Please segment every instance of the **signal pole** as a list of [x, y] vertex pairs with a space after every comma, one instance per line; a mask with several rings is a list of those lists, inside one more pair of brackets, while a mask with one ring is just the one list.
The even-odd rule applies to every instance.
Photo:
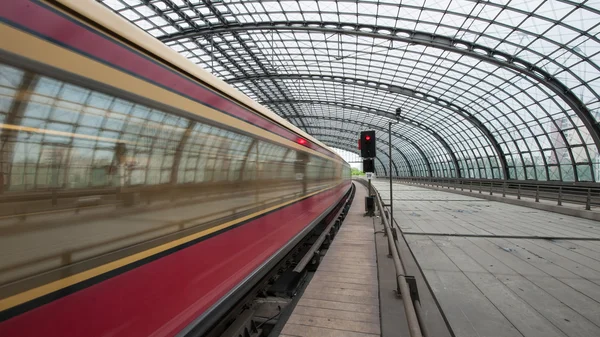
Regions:
[[[392, 133], [391, 128], [393, 124], [397, 124], [400, 122], [397, 120], [394, 122], [390, 121], [389, 124], [388, 134], [389, 138], [388, 148], [389, 152], [389, 181], [390, 201], [389, 205], [390, 209], [390, 226], [394, 227], [393, 226], [394, 222], [393, 221], [393, 195], [392, 164]], [[396, 119], [398, 119], [398, 115], [400, 114], [401, 110], [399, 107], [396, 111]]]

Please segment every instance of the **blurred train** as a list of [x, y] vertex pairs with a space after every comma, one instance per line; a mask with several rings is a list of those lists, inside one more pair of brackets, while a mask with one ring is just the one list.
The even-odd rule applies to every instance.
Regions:
[[172, 50], [95, 2], [75, 0], [50, 1], [10, 0], [0, 6], [0, 232], [0, 336], [162, 336], [183, 335], [248, 285], [270, 262], [282, 256], [342, 199], [350, 187], [350, 167], [326, 146], [201, 69]]

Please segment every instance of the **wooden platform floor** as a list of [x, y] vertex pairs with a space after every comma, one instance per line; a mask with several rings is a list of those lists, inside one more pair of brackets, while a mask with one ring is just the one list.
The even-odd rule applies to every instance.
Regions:
[[366, 188], [356, 183], [356, 194], [348, 215], [312, 279], [284, 327], [280, 336], [327, 337], [371, 337], [380, 336], [380, 319], [376, 252], [372, 219], [367, 217], [363, 217]]
[[[394, 212], [412, 250], [444, 312], [456, 336], [570, 336], [600, 336], [600, 240], [600, 222], [471, 197], [394, 183]], [[389, 202], [389, 184], [384, 181], [377, 181], [373, 184], [380, 192], [385, 202]]]

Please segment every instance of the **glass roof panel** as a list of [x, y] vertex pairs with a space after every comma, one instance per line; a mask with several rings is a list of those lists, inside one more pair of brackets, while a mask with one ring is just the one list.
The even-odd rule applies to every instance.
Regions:
[[519, 179], [597, 181], [596, 169], [600, 142], [600, 0], [582, 2], [539, 0], [480, 2], [453, 0], [402, 1], [226, 0], [153, 0], [144, 2], [129, 0], [97, 0], [199, 65], [308, 132], [317, 132], [312, 127], [347, 130], [337, 143], [342, 142], [353, 149], [358, 131], [371, 128], [385, 130], [389, 121], [400, 120], [393, 128], [395, 149], [391, 159], [405, 170], [397, 174]]

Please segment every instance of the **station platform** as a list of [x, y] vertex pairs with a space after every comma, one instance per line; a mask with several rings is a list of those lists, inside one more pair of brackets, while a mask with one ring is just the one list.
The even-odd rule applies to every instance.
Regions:
[[[398, 183], [394, 183], [394, 210], [396, 225], [403, 234], [398, 236], [399, 250], [409, 262], [405, 267], [407, 274], [416, 277], [428, 337], [439, 336], [504, 336], [509, 337], [574, 336], [600, 336], [600, 222], [469, 196]], [[286, 323], [280, 336], [348, 336], [367, 337], [409, 336], [401, 297], [394, 292], [394, 270], [378, 217], [364, 217], [364, 200], [367, 190], [362, 184], [356, 183], [356, 194], [348, 215], [314, 275]], [[378, 190], [384, 203], [390, 203], [388, 180], [373, 180], [373, 187]]]
[[[394, 183], [393, 206], [396, 221], [416, 262], [455, 336], [600, 336], [600, 222], [571, 216], [458, 194], [398, 183]], [[373, 186], [379, 191], [384, 203], [390, 203], [388, 180], [373, 180]]]
[[380, 306], [378, 286], [377, 263], [373, 224], [372, 219], [364, 216], [364, 198], [367, 192], [365, 187], [355, 182], [356, 189], [355, 196], [350, 209], [340, 229], [329, 247], [318, 268], [279, 336], [326, 336], [371, 337], [380, 336]]

